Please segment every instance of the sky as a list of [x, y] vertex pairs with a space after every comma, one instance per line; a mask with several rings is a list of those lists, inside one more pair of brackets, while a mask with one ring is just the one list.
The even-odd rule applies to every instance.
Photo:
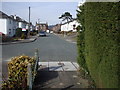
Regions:
[[74, 17], [72, 18], [76, 18], [76, 13], [77, 13], [76, 11], [78, 6], [78, 2], [2, 2], [2, 11], [8, 15], [16, 15], [27, 21], [28, 21], [29, 17], [28, 18], [29, 14], [28, 15], [29, 11], [29, 5], [31, 8], [31, 21], [35, 26], [36, 20], [38, 23], [38, 18], [40, 22], [48, 22], [49, 25], [53, 25], [57, 24], [61, 22], [61, 20], [59, 20], [59, 16], [65, 12], [70, 12], [70, 14]]

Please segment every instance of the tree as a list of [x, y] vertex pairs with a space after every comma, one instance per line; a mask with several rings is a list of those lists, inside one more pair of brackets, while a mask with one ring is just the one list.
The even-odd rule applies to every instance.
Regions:
[[68, 21], [73, 19], [71, 14], [68, 12], [66, 12], [60, 16], [59, 19], [63, 19], [61, 20], [63, 21], [67, 20], [68, 23]]
[[68, 30], [69, 24], [69, 19], [71, 21], [73, 19], [71, 14], [68, 12], [66, 12], [60, 16], [59, 19], [63, 19], [61, 20], [63, 21], [67, 20], [68, 25], [67, 28]]

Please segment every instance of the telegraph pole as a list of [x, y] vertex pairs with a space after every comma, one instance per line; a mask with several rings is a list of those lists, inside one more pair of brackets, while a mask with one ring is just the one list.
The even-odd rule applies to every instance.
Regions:
[[30, 6], [29, 8], [29, 22], [28, 33], [28, 38], [30, 35]]
[[39, 27], [38, 34], [40, 31], [40, 19], [38, 19], [38, 23]]

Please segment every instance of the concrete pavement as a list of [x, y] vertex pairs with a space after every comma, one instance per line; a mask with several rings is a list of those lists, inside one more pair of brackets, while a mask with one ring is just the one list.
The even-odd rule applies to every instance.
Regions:
[[79, 70], [79, 65], [75, 62], [61, 61], [57, 62], [53, 61], [51, 62], [39, 62], [39, 68], [34, 82], [33, 89], [34, 90], [48, 89], [49, 90], [50, 88], [61, 89], [61, 90], [64, 89], [82, 88], [86, 88], [90, 87], [89, 81], [86, 79], [82, 79], [84, 78], [80, 77], [80, 74], [78, 70]]
[[46, 71], [78, 71], [79, 70], [79, 66], [76, 62], [66, 61], [51, 61], [49, 62], [39, 62], [40, 69], [39, 67], [40, 71], [41, 70], [46, 68]]

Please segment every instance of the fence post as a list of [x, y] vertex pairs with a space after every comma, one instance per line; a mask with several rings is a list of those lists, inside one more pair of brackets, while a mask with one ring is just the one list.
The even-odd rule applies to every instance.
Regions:
[[[27, 68], [28, 74], [27, 81], [27, 85], [29, 88], [29, 90], [32, 90], [32, 86], [34, 82], [35, 76], [34, 74], [32, 77], [32, 73], [31, 64], [29, 63]], [[32, 72], [36, 73], [38, 69], [39, 56], [38, 55], [38, 49], [36, 49], [35, 52], [35, 57], [36, 61], [35, 59], [35, 65], [33, 70], [35, 70]]]
[[29, 62], [27, 69], [28, 73], [27, 80], [27, 85], [29, 89], [30, 90], [32, 90], [32, 73], [31, 68], [31, 64]]
[[[35, 52], [35, 60], [36, 58], [34, 69], [34, 73], [36, 73], [38, 69], [39, 56], [38, 55], [38, 49], [36, 49]], [[33, 76], [33, 81], [34, 83], [35, 76]]]
[[38, 68], [39, 57], [38, 54], [38, 49], [36, 49], [35, 52], [36, 63], [35, 64], [35, 69], [37, 72]]

